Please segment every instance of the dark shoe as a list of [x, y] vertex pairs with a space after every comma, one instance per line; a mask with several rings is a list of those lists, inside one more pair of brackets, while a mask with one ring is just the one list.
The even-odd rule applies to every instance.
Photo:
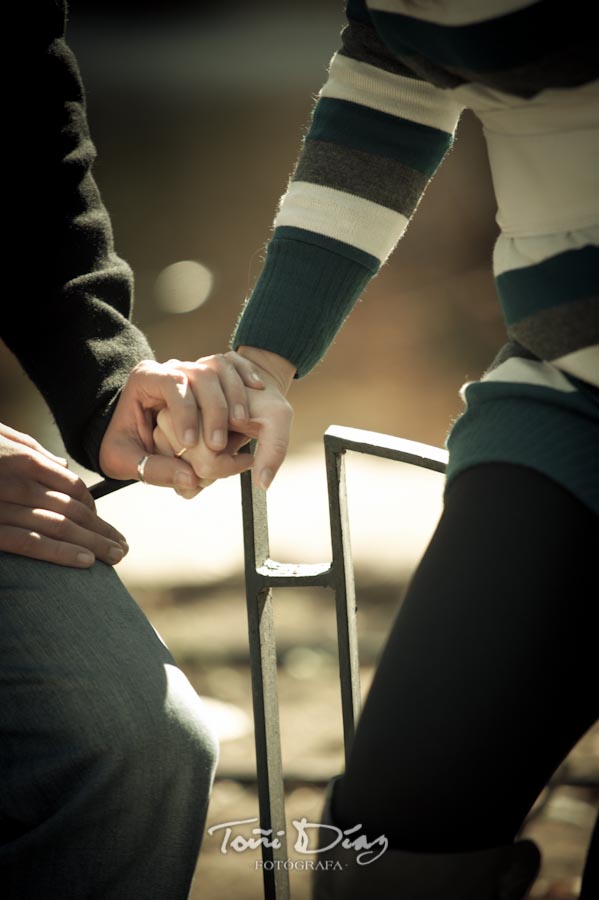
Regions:
[[[438, 854], [405, 852], [392, 849], [381, 853], [382, 845], [375, 842], [370, 850], [361, 850], [359, 846], [343, 848], [341, 840], [333, 846], [337, 836], [330, 812], [331, 785], [321, 824], [331, 826], [329, 831], [322, 831], [320, 843], [325, 849], [319, 855], [314, 872], [313, 889], [313, 900], [523, 900], [538, 873], [541, 853], [532, 841], [526, 840], [509, 845], [480, 851]], [[346, 838], [350, 842], [356, 839], [357, 833]]]

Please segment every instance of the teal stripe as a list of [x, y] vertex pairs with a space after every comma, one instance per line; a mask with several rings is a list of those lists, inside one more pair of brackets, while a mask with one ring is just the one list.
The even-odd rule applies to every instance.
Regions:
[[592, 27], [589, 16], [585, 16], [580, 4], [566, 12], [563, 0], [542, 0], [528, 7], [481, 22], [457, 26], [442, 25], [395, 13], [370, 10], [371, 21], [392, 51], [401, 56], [419, 53], [435, 63], [455, 67], [466, 67], [476, 72], [496, 71], [531, 63], [545, 57], [583, 37], [587, 28]]
[[505, 272], [497, 277], [497, 287], [505, 318], [508, 326], [536, 313], [579, 299], [596, 295], [599, 291], [599, 247], [589, 245], [579, 249], [566, 251], [534, 265]]
[[327, 141], [399, 161], [428, 176], [433, 174], [452, 142], [452, 135], [444, 131], [345, 100], [323, 97], [316, 105], [307, 140]]
[[464, 470], [493, 461], [522, 465], [542, 473], [563, 486], [599, 515], [599, 403], [577, 393], [565, 393], [547, 388], [510, 383], [479, 382], [466, 387], [468, 407], [455, 423], [448, 438], [449, 460], [446, 476], [448, 485]]
[[367, 24], [371, 24], [370, 15], [363, 0], [347, 0], [346, 5], [346, 14], [349, 19], [353, 19]]
[[357, 263], [367, 269], [373, 274], [377, 273], [381, 265], [381, 260], [374, 256], [346, 243], [312, 231], [292, 226], [280, 226], [275, 229], [274, 238], [291, 240], [313, 245], [344, 257]]

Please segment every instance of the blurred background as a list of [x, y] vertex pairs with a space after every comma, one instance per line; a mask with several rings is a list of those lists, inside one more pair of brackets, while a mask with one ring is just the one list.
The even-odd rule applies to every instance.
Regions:
[[[257, 278], [278, 199], [286, 187], [312, 107], [343, 24], [342, 0], [148, 2], [72, 0], [68, 38], [79, 60], [88, 98], [88, 117], [99, 157], [94, 172], [113, 221], [117, 249], [136, 272], [135, 321], [146, 333], [158, 359], [198, 357], [225, 349], [242, 303]], [[308, 378], [293, 385], [291, 396], [296, 415], [290, 459], [269, 493], [272, 555], [289, 561], [306, 562], [330, 559], [326, 489], [321, 436], [331, 422], [378, 431], [440, 446], [461, 405], [457, 392], [464, 381], [479, 377], [503, 342], [503, 330], [491, 274], [491, 251], [496, 234], [495, 207], [483, 138], [476, 120], [467, 112], [460, 121], [456, 143], [428, 190], [404, 239], [353, 313], [324, 362]], [[222, 738], [221, 762], [208, 824], [257, 815], [245, 609], [239, 488], [236, 480], [220, 483], [188, 503], [167, 492], [136, 485], [100, 502], [99, 511], [126, 535], [133, 549], [119, 568], [123, 578], [206, 701]], [[284, 590], [276, 598], [284, 761], [288, 774], [288, 817], [318, 821], [324, 783], [343, 766], [332, 598], [322, 591]], [[359, 607], [364, 690], [409, 576], [434, 527], [441, 507], [441, 477], [362, 457], [348, 462], [350, 505]], [[547, 853], [535, 897], [573, 897], [590, 831], [594, 799], [587, 790], [560, 789], [530, 828]], [[12, 356], [0, 344], [0, 420], [29, 433], [55, 452], [64, 452], [50, 415]], [[253, 868], [257, 854], [221, 855], [219, 837], [206, 837], [193, 897], [245, 900], [261, 897], [261, 875]], [[595, 731], [584, 740], [568, 763], [585, 771], [597, 765], [599, 738]], [[293, 872], [294, 898], [308, 897], [307, 874]], [[81, 472], [88, 484], [97, 477]]]

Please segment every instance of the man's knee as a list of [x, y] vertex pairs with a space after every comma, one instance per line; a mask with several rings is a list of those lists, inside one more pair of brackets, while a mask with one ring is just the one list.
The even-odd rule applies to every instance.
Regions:
[[144, 672], [130, 671], [124, 664], [121, 676], [109, 685], [98, 685], [98, 694], [94, 697], [87, 696], [89, 703], [85, 712], [74, 710], [71, 727], [80, 758], [92, 759], [118, 783], [120, 791], [130, 794], [133, 802], [137, 793], [160, 797], [168, 793], [174, 802], [189, 793], [197, 804], [203, 796], [207, 802], [218, 757], [218, 743], [208, 719], [204, 705], [183, 673], [173, 664], [167, 663], [155, 668], [152, 675], [144, 678]]
[[98, 563], [89, 573], [63, 569], [16, 558], [3, 560], [13, 566], [10, 591], [12, 602], [3, 605], [1, 649], [4, 680], [0, 725], [3, 735], [11, 737], [4, 749], [11, 758], [20, 800], [28, 799], [32, 822], [47, 817], [70, 800], [80, 802], [86, 790], [89, 799], [104, 790], [135, 806], [143, 796], [148, 812], [171, 791], [175, 803], [187, 792], [195, 794], [195, 802], [208, 797], [217, 759], [217, 745], [202, 703], [139, 608], [111, 569]]

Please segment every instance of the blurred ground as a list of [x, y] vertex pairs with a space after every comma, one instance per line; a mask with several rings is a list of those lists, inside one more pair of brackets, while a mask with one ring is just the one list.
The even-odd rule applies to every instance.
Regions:
[[[243, 710], [247, 717], [221, 717], [221, 728], [240, 731], [239, 736], [223, 740], [218, 775], [208, 817], [208, 827], [258, 816], [257, 793], [251, 779], [256, 769], [251, 727], [251, 700], [243, 585], [239, 583], [160, 593], [139, 590], [137, 597], [200, 693]], [[341, 717], [335, 649], [335, 628], [331, 597], [315, 591], [285, 589], [274, 595], [279, 662], [279, 688], [284, 768], [288, 776], [286, 800], [290, 860], [304, 859], [292, 848], [296, 834], [291, 821], [304, 817], [318, 823], [323, 800], [324, 782], [342, 769]], [[537, 900], [574, 900], [599, 799], [587, 788], [559, 788], [552, 792], [541, 814], [525, 831], [538, 842], [544, 857], [543, 869], [532, 896]], [[259, 852], [221, 853], [223, 830], [206, 835], [191, 900], [259, 900], [262, 896], [261, 872], [256, 869]], [[367, 691], [376, 658], [397, 606], [397, 592], [389, 586], [357, 575], [363, 691]], [[599, 725], [574, 750], [567, 763], [569, 770], [579, 775], [599, 774]], [[307, 900], [309, 893], [309, 873], [300, 870], [291, 872], [292, 900]], [[255, 823], [236, 829], [248, 838]], [[213, 712], [222, 716], [223, 710], [217, 707]]]

